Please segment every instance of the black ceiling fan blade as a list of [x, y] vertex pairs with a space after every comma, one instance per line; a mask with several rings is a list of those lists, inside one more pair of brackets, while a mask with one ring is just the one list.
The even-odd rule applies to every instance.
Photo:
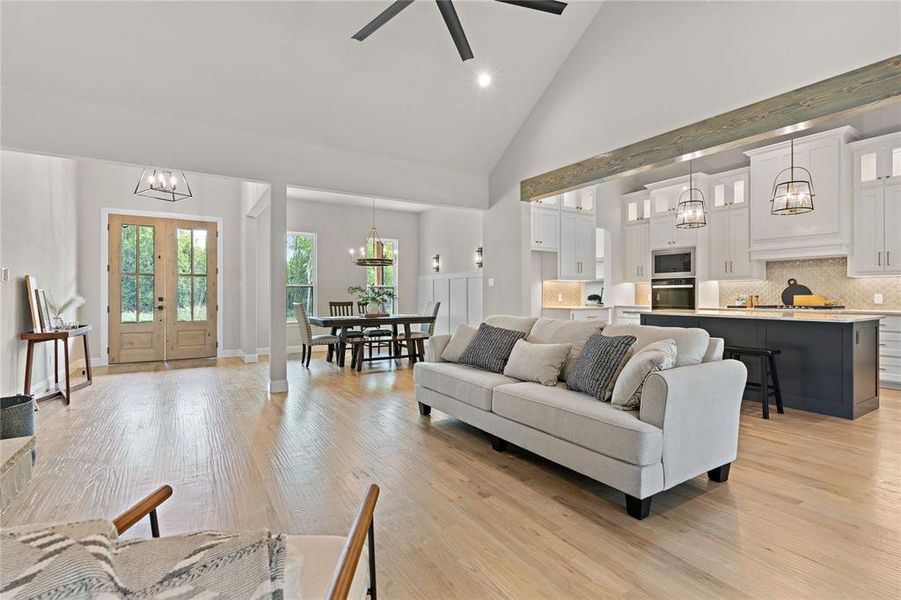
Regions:
[[496, 0], [499, 2], [515, 5], [558, 15], [562, 14], [568, 3], [555, 0]]
[[474, 58], [473, 54], [455, 9], [452, 0], [436, 0], [439, 9], [462, 60], [464, 61]]
[[362, 29], [352, 36], [352, 39], [363, 41], [413, 2], [413, 0], [396, 0], [386, 9], [366, 25]]

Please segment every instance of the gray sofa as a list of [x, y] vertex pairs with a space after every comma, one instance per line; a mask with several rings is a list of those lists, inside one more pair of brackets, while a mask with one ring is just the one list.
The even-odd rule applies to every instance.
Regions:
[[[706, 472], [712, 481], [723, 482], [728, 478], [730, 463], [736, 458], [740, 403], [746, 379], [746, 367], [739, 361], [722, 359], [723, 341], [696, 329], [609, 325], [603, 333], [610, 335], [637, 335], [636, 347], [670, 336], [676, 340], [678, 357], [675, 368], [650, 375], [646, 381], [639, 411], [621, 411], [606, 402], [567, 389], [562, 381], [553, 387], [519, 380], [456, 363], [444, 362], [440, 357], [451, 336], [434, 336], [429, 340], [425, 361], [414, 366], [415, 396], [421, 415], [428, 415], [433, 407], [491, 434], [495, 450], [503, 451], [509, 442], [624, 492], [628, 514], [639, 519], [648, 516], [653, 495]], [[527, 340], [534, 343], [571, 343], [574, 348], [560, 378], [571, 368], [586, 340], [600, 329], [597, 323], [526, 317], [494, 316], [486, 319], [487, 324], [527, 332]]]

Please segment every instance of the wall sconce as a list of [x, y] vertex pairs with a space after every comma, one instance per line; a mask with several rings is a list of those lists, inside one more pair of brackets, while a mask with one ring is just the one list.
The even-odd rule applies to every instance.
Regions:
[[475, 254], [475, 265], [479, 268], [483, 268], [483, 247], [480, 246], [476, 249]]
[[432, 267], [434, 272], [439, 272], [440, 270], [440, 258], [439, 254], [435, 254], [432, 259], [433, 261]]

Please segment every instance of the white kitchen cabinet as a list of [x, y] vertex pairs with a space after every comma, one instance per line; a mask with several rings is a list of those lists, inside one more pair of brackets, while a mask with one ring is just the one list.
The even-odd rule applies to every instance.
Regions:
[[616, 306], [613, 310], [612, 323], [619, 324], [640, 325], [640, 314], [650, 311], [650, 307], [626, 306]]
[[870, 138], [849, 144], [852, 149], [852, 168], [854, 187], [880, 181], [891, 181], [897, 178], [901, 178], [901, 131], [874, 138]]
[[559, 251], [560, 229], [560, 212], [558, 208], [539, 205], [533, 203], [531, 207], [531, 249], [538, 251]]
[[612, 309], [608, 307], [599, 307], [597, 308], [581, 308], [577, 309], [563, 308], [543, 308], [541, 313], [543, 317], [579, 321], [597, 321], [599, 325], [610, 324]]
[[559, 208], [561, 199], [561, 195], [554, 195], [532, 202], [532, 206], [539, 206], [553, 208]]
[[794, 165], [810, 170], [815, 194], [813, 211], [796, 215], [771, 215], [771, 201], [774, 181], [779, 173], [790, 166], [791, 158], [789, 141], [745, 152], [750, 158], [751, 260], [795, 259], [848, 254], [851, 242], [851, 229], [850, 172], [846, 152], [847, 143], [859, 134], [854, 128], [848, 126], [796, 139], [794, 143]]
[[623, 265], [623, 282], [646, 282], [650, 280], [650, 224], [646, 221], [625, 225], [622, 246]]
[[[698, 242], [698, 229], [680, 229], [675, 226], [679, 200], [683, 193], [688, 190], [690, 178], [687, 175], [651, 184], [647, 186], [650, 191], [651, 222], [650, 235], [650, 249], [662, 249], [682, 247], [695, 247]], [[692, 185], [701, 190], [705, 197], [705, 202], [709, 195], [707, 182], [708, 176], [704, 173], [695, 173], [692, 179]]]
[[880, 382], [885, 386], [901, 388], [901, 316], [885, 316], [880, 319], [879, 366]]
[[563, 211], [560, 215], [560, 243], [558, 276], [562, 280], [595, 280], [596, 242], [596, 217], [592, 214], [580, 214]]
[[712, 175], [707, 182], [711, 197], [707, 199], [707, 204], [710, 211], [735, 207], [748, 206], [749, 190], [749, 168], [745, 167]]
[[750, 209], [745, 207], [711, 211], [708, 217], [709, 243], [708, 247], [709, 261], [709, 278], [713, 280], [732, 280], [763, 279], [765, 266], [763, 262], [750, 260], [749, 246], [750, 240]]
[[651, 212], [651, 203], [650, 192], [645, 189], [640, 191], [623, 195], [623, 223], [627, 224], [649, 219]]
[[566, 192], [562, 195], [562, 202], [561, 206], [562, 210], [581, 213], [595, 213], [596, 199], [596, 186], [591, 186], [577, 190]]
[[683, 247], [694, 247], [697, 243], [698, 229], [681, 229], [676, 227], [676, 213], [666, 215], [651, 218], [650, 237], [650, 247], [653, 249], [659, 249]]

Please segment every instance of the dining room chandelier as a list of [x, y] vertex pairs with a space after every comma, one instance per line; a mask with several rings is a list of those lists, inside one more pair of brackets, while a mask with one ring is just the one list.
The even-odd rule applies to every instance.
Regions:
[[191, 190], [184, 173], [155, 168], [151, 169], [144, 168], [133, 194], [171, 202], [175, 202], [193, 197]]
[[784, 169], [778, 173], [774, 181], [771, 203], [771, 215], [792, 215], [803, 214], [814, 210], [814, 188], [810, 171], [803, 167], [795, 166], [794, 161], [793, 137], [790, 143], [790, 167]]
[[385, 245], [379, 234], [375, 224], [375, 197], [372, 200], [372, 224], [363, 245], [359, 248], [359, 256], [356, 255], [353, 248], [350, 249], [351, 261], [358, 266], [367, 267], [386, 267], [394, 264], [394, 257], [385, 257], [384, 250]]
[[676, 227], [682, 229], [693, 229], [707, 226], [705, 200], [702, 192], [699, 188], [693, 187], [693, 177], [692, 162], [690, 159], [689, 164], [689, 177], [688, 188], [680, 195], [677, 207], [676, 222]]

